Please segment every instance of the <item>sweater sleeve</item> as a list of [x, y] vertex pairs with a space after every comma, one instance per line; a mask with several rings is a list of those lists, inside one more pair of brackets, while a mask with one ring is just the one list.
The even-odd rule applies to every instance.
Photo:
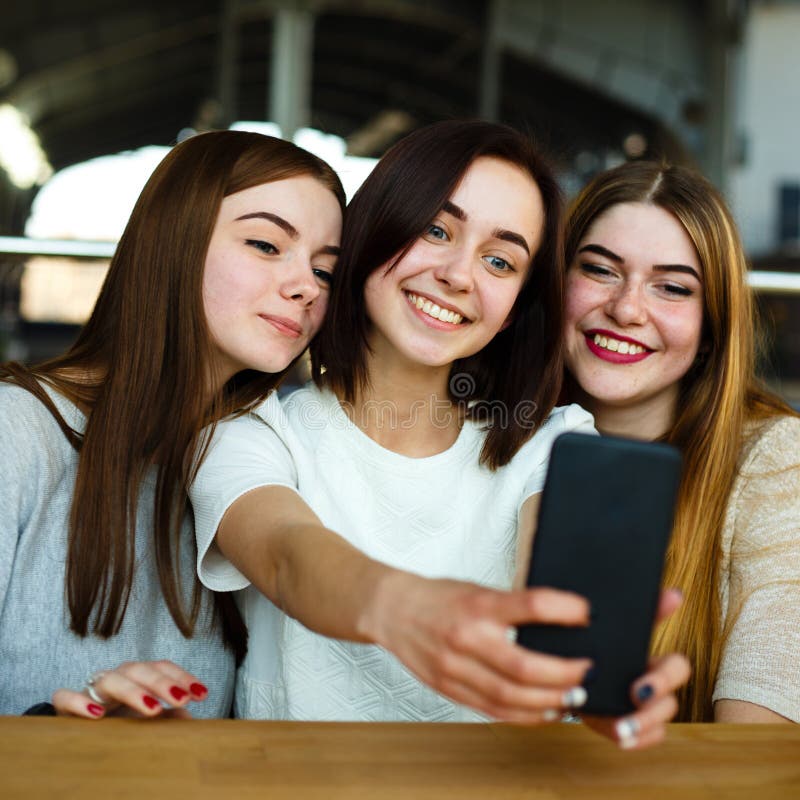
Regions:
[[740, 475], [742, 487], [731, 508], [733, 529], [730, 558], [729, 597], [725, 628], [727, 633], [713, 698], [746, 701], [763, 706], [796, 722], [800, 722], [800, 530], [800, 419], [785, 416], [768, 427], [750, 453]]
[[263, 486], [278, 485], [297, 490], [297, 477], [293, 459], [285, 440], [288, 425], [275, 395], [271, 395], [258, 410], [247, 415], [223, 421], [217, 425], [206, 456], [189, 491], [194, 517], [197, 542], [197, 572], [202, 584], [215, 591], [233, 591], [247, 587], [250, 581], [226, 559], [215, 543], [216, 533], [224, 515], [234, 502], [248, 492]]
[[20, 537], [31, 514], [45, 456], [43, 424], [50, 415], [42, 404], [25, 389], [0, 383], [0, 464], [2, 468], [2, 479], [0, 483], [0, 611], [4, 607]]

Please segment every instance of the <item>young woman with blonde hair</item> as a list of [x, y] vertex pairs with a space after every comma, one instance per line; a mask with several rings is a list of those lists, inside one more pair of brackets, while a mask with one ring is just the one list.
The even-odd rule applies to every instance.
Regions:
[[[0, 713], [18, 713], [51, 696], [58, 711], [96, 719], [119, 708], [148, 717], [199, 699], [199, 716], [227, 716], [233, 688], [234, 661], [243, 657], [247, 634], [230, 596], [206, 593], [194, 577], [194, 538], [185, 495], [215, 420], [263, 400], [309, 343], [323, 319], [340, 236], [344, 195], [339, 179], [326, 163], [290, 143], [253, 133], [224, 131], [198, 135], [174, 147], [150, 177], [130, 217], [90, 320], [68, 353], [33, 368], [11, 363], [0, 366], [0, 636]], [[85, 692], [55, 689], [80, 686], [89, 678]]]
[[756, 335], [744, 253], [735, 224], [719, 193], [703, 177], [685, 168], [633, 161], [595, 177], [574, 201], [567, 225], [566, 260], [568, 268], [565, 332], [568, 371], [567, 396], [591, 411], [600, 432], [670, 442], [684, 452], [684, 473], [673, 536], [666, 563], [664, 584], [684, 591], [684, 605], [655, 633], [654, 652], [686, 652], [694, 674], [680, 695], [680, 720], [800, 721], [800, 426], [799, 416], [778, 397], [764, 389], [755, 377]]

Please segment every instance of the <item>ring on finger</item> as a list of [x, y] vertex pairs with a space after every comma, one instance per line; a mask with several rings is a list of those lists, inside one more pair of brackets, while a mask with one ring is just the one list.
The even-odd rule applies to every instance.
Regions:
[[627, 717], [619, 720], [616, 724], [615, 728], [619, 743], [622, 748], [627, 749], [634, 747], [637, 743], [641, 727], [638, 719], [631, 717]]
[[106, 674], [104, 671], [97, 671], [90, 676], [87, 680], [84, 689], [85, 693], [89, 696], [92, 701], [100, 705], [105, 705], [107, 701], [100, 696], [96, 688], [98, 683]]

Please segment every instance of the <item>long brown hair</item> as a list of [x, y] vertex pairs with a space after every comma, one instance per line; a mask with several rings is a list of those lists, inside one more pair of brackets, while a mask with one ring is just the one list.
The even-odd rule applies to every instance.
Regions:
[[683, 590], [684, 604], [655, 633], [652, 650], [656, 655], [676, 651], [687, 654], [694, 672], [690, 683], [681, 690], [679, 720], [687, 721], [713, 720], [712, 696], [724, 644], [719, 593], [721, 535], [748, 423], [794, 412], [779, 398], [765, 390], [755, 378], [756, 330], [752, 294], [746, 283], [746, 261], [737, 228], [722, 197], [706, 179], [689, 169], [650, 162], [629, 162], [595, 177], [576, 198], [568, 218], [565, 253], [567, 267], [572, 264], [582, 239], [597, 217], [618, 203], [649, 202], [673, 214], [685, 228], [699, 256], [703, 279], [704, 319], [700, 354], [681, 382], [676, 418], [665, 439], [683, 450], [684, 470], [672, 537], [665, 564], [663, 585]]
[[[364, 301], [364, 284], [371, 273], [391, 259], [399, 260], [440, 211], [474, 159], [485, 156], [506, 160], [531, 176], [541, 192], [545, 215], [541, 241], [515, 305], [512, 323], [478, 353], [453, 363], [449, 385], [452, 402], [474, 401], [467, 412], [481, 418], [489, 407], [506, 411], [496, 419], [489, 415], [488, 432], [481, 454], [481, 462], [493, 469], [508, 463], [549, 414], [559, 394], [563, 369], [561, 326], [563, 287], [562, 262], [563, 250], [561, 193], [552, 172], [530, 139], [511, 127], [480, 121], [451, 120], [428, 125], [405, 137], [384, 155], [349, 204], [342, 235], [342, 247], [325, 323], [311, 350], [313, 375], [318, 384], [328, 386], [351, 403], [368, 382], [367, 363], [369, 322]], [[455, 383], [471, 387], [470, 397], [455, 396]], [[524, 402], [530, 413], [518, 413]]]
[[[201, 607], [201, 590], [196, 580], [188, 599], [179, 579], [181, 521], [187, 506], [186, 490], [201, 460], [211, 432], [202, 428], [232, 411], [251, 406], [270, 392], [285, 374], [239, 373], [215, 397], [208, 398], [212, 344], [203, 308], [202, 282], [206, 253], [223, 198], [250, 187], [302, 175], [313, 176], [334, 193], [343, 208], [345, 195], [336, 174], [325, 162], [290, 143], [250, 132], [218, 131], [192, 137], [172, 149], [146, 183], [118, 245], [93, 312], [73, 347], [64, 355], [32, 368], [10, 363], [0, 368], [0, 379], [17, 383], [38, 397], [53, 414], [70, 442], [80, 451], [69, 525], [66, 583], [71, 628], [76, 634], [109, 637], [119, 632], [130, 597], [135, 566], [135, 523], [138, 494], [146, 471], [156, 464], [157, 478], [152, 524], [155, 555], [162, 592], [175, 624], [186, 637], [193, 635]], [[244, 627], [229, 598], [217, 596], [217, 610], [226, 642], [241, 656], [246, 638]], [[40, 384], [43, 380], [88, 412], [83, 435], [69, 428]]]

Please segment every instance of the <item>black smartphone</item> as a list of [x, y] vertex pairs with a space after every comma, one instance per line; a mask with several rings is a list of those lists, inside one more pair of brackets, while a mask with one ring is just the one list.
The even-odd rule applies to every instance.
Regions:
[[591, 604], [591, 623], [586, 629], [547, 625], [525, 625], [518, 628], [518, 642], [531, 649], [561, 656], [593, 658], [595, 670], [585, 685], [589, 698], [580, 711], [588, 714], [617, 716], [629, 713], [634, 707], [630, 697], [630, 685], [645, 672], [651, 636], [659, 599], [664, 557], [672, 528], [682, 460], [678, 449], [664, 444], [567, 432], [555, 439], [542, 496], [527, 578], [528, 587], [549, 587], [573, 591], [587, 598]]

